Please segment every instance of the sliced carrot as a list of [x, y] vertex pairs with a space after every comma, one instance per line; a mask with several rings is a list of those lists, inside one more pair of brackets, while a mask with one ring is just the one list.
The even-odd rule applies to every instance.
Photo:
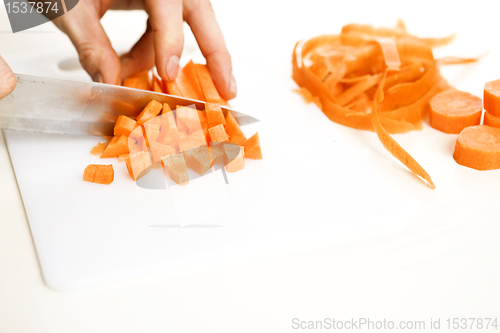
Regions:
[[240, 146], [230, 143], [225, 143], [224, 146], [224, 160], [225, 168], [227, 172], [236, 172], [244, 169], [245, 164], [244, 157], [244, 147]]
[[214, 144], [212, 142], [209, 148], [210, 153], [213, 164], [222, 164], [223, 162], [224, 152], [222, 148], [221, 148], [219, 144]]
[[180, 71], [176, 80], [182, 92], [182, 96], [188, 98], [192, 99], [199, 100], [203, 99], [203, 95], [198, 93], [194, 86], [193, 86], [189, 77], [185, 71], [184, 72], [184, 69]]
[[220, 106], [220, 104], [216, 103], [206, 103], [205, 105], [205, 109], [207, 120], [208, 126], [209, 128], [214, 127], [220, 124], [224, 126], [226, 125], [226, 121], [224, 117], [224, 115]]
[[83, 176], [84, 181], [108, 185], [112, 183], [114, 179], [114, 172], [113, 165], [104, 165], [90, 164], [85, 168]]
[[430, 109], [429, 118], [431, 126], [443, 132], [448, 133], [459, 134], [464, 128], [480, 124], [482, 112], [482, 103], [481, 99], [466, 92], [451, 90], [440, 93], [430, 100]]
[[196, 99], [205, 101], [203, 91], [200, 84], [197, 73], [197, 68], [191, 59], [185, 66], [182, 71], [184, 72], [192, 87], [195, 92], [197, 97]]
[[131, 153], [126, 161], [125, 160], [128, 173], [134, 181], [138, 180], [150, 171], [152, 164], [150, 152], [140, 151], [139, 152]]
[[143, 125], [144, 127], [144, 136], [146, 140], [148, 147], [151, 147], [151, 142], [156, 142], [158, 137], [160, 133], [160, 124], [154, 122], [148, 121]]
[[208, 143], [210, 140], [210, 136], [208, 132], [208, 121], [206, 115], [206, 113], [207, 112], [198, 110], [198, 115], [200, 123], [200, 124], [205, 135], [205, 138]]
[[196, 66], [198, 79], [203, 92], [204, 100], [209, 103], [217, 103], [222, 104], [222, 100], [216, 88], [208, 69], [206, 65], [198, 64]]
[[259, 136], [258, 132], [251, 137], [243, 144], [244, 148], [245, 156], [246, 158], [255, 159], [263, 159], [262, 154]]
[[486, 112], [485, 111], [484, 116], [483, 124], [488, 126], [500, 128], [500, 117], [497, 117], [488, 112]]
[[144, 73], [129, 78], [124, 80], [123, 85], [123, 86], [138, 89], [146, 90], [150, 90], [150, 85], [148, 76], [146, 71], [146, 75], [144, 75]]
[[183, 152], [187, 166], [193, 170], [201, 176], [205, 174], [211, 167], [213, 163], [210, 150], [207, 146], [197, 147]]
[[122, 154], [125, 154], [129, 152], [128, 142], [128, 138], [126, 136], [120, 135], [122, 136], [116, 136], [110, 141], [108, 145], [104, 151], [101, 155], [100, 158], [112, 158], [117, 157]]
[[162, 106], [161, 114], [165, 114], [172, 111], [171, 106], [170, 108], [169, 104], [165, 103], [163, 103], [163, 108]]
[[177, 147], [180, 139], [179, 134], [173, 112], [168, 112], [170, 113], [165, 113], [160, 116], [162, 121], [161, 120], [160, 132], [157, 138], [157, 142], [170, 146]]
[[165, 93], [164, 86], [162, 81], [161, 78], [154, 74], [153, 77], [153, 81], [152, 90], [155, 92], [161, 93]]
[[152, 141], [154, 142], [150, 142], [150, 148], [153, 161], [154, 163], [159, 162], [167, 156], [172, 155], [176, 153], [176, 149], [174, 147], [166, 145], [156, 142]]
[[208, 129], [209, 134], [211, 139], [211, 142], [229, 142], [229, 137], [225, 131], [224, 126], [221, 124], [218, 125]]
[[180, 154], [171, 155], [166, 157], [162, 161], [166, 168], [168, 172], [171, 179], [176, 183], [180, 185], [184, 185], [188, 184], [189, 180], [187, 165], [185, 160], [183, 154], [179, 153]]
[[198, 147], [207, 145], [207, 143], [205, 139], [205, 136], [202, 130], [200, 130], [188, 136], [185, 138], [180, 140], [179, 145], [179, 151], [182, 152]]
[[147, 121], [148, 121], [154, 118], [159, 114], [162, 109], [163, 105], [155, 100], [151, 100], [153, 101], [149, 102], [139, 115], [136, 120], [139, 125], [141, 125]]
[[238, 123], [230, 111], [227, 112], [225, 130], [227, 134], [229, 137], [229, 141], [238, 145], [243, 145], [243, 144], [247, 139], [243, 132], [242, 131]]
[[461, 165], [478, 170], [487, 170], [500, 169], [500, 129], [483, 125], [466, 127], [458, 136], [453, 156], [456, 162]]
[[129, 136], [132, 131], [136, 128], [136, 121], [126, 116], [122, 115], [118, 117], [118, 118], [114, 128], [114, 136], [121, 135]]
[[495, 116], [500, 117], [500, 79], [495, 81], [487, 82], [484, 87], [484, 109], [488, 112]]

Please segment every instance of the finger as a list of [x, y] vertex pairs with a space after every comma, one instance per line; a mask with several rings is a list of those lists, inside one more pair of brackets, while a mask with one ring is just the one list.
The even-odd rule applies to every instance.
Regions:
[[207, 65], [216, 86], [222, 97], [228, 100], [234, 98], [237, 92], [236, 82], [232, 74], [232, 69], [231, 58], [226, 46], [222, 33], [209, 0], [193, 1], [186, 2], [184, 10], [184, 18], [191, 28], [201, 50], [204, 56], [207, 61]]
[[120, 84], [120, 67], [121, 69], [120, 61], [99, 21], [97, 13], [82, 3], [82, 5], [53, 21], [62, 31], [66, 33], [73, 43], [79, 55], [79, 59], [82, 66], [88, 73], [94, 81], [112, 84]]
[[17, 84], [16, 78], [14, 74], [8, 65], [0, 55], [0, 99], [4, 98], [5, 97], [11, 93], [15, 88]]
[[148, 70], [154, 66], [155, 57], [154, 52], [154, 47], [153, 43], [154, 39], [154, 34], [148, 21], [148, 25], [146, 31], [136, 44], [132, 48], [129, 52], [121, 56], [121, 79], [123, 80], [129, 77], [133, 74], [140, 71]]
[[182, 0], [146, 0], [146, 8], [149, 15], [151, 26], [154, 36], [155, 61], [158, 72], [162, 79], [169, 81], [175, 80], [179, 70], [179, 62], [182, 52], [184, 40], [183, 33]]

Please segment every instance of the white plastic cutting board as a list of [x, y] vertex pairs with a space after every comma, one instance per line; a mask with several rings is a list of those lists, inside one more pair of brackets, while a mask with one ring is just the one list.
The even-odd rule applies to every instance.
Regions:
[[[224, 258], [234, 262], [251, 253], [269, 253], [285, 245], [293, 249], [291, 244], [380, 227], [403, 225], [411, 209], [375, 171], [338, 130], [342, 127], [331, 122], [313, 105], [305, 105], [300, 96], [291, 92], [296, 86], [287, 75], [248, 61], [245, 67], [236, 67], [240, 94], [233, 104], [236, 109], [259, 118], [261, 122], [242, 128], [248, 136], [259, 130], [265, 160], [259, 161], [248, 160], [244, 171], [229, 175], [229, 184], [225, 184], [221, 170], [195, 180], [188, 187], [168, 186], [154, 190], [141, 188], [129, 178], [124, 164], [114, 160], [102, 160], [89, 153], [100, 137], [53, 135], [8, 131], [4, 133], [22, 196], [45, 281], [50, 287], [60, 290], [70, 290], [153, 272], [170, 271], [183, 267], [195, 267]], [[65, 55], [46, 54], [37, 56], [36, 62], [29, 58], [8, 59], [15, 72], [80, 79], [87, 78], [72, 59], [64, 62], [64, 71], [52, 62], [66, 59]], [[83, 170], [90, 163], [114, 163], [115, 180], [109, 187], [82, 181]], [[410, 187], [427, 194], [433, 192], [407, 173], [404, 178]], [[163, 185], [161, 169], [151, 172]], [[398, 167], [392, 160], [387, 164]]]

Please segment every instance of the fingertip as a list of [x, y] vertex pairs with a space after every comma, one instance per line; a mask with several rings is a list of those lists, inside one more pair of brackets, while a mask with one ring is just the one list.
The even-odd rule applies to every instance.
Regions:
[[0, 99], [5, 97], [15, 90], [16, 86], [17, 86], [17, 82], [15, 74], [10, 71], [5, 74], [1, 80], [0, 85]]
[[166, 76], [167, 81], [174, 81], [176, 78], [180, 69], [179, 64], [180, 60], [178, 56], [174, 55], [175, 56], [171, 56], [167, 63], [165, 70]]

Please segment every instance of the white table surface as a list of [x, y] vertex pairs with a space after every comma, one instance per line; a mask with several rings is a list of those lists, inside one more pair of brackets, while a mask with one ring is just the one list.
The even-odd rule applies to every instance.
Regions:
[[[292, 319], [309, 320], [322, 320], [326, 317], [347, 320], [351, 318], [368, 317], [373, 320], [425, 320], [440, 318], [442, 329], [446, 319], [452, 317], [498, 317], [500, 313], [500, 213], [498, 219], [481, 220], [442, 215], [413, 218], [403, 229], [380, 235], [375, 231], [361, 239], [351, 240], [346, 237], [321, 241], [321, 247], [314, 249], [299, 244], [291, 254], [276, 255], [229, 265], [209, 265], [201, 270], [149, 276], [69, 293], [61, 293], [50, 290], [43, 283], [25, 212], [3, 137], [0, 135], [0, 332], [292, 332]], [[296, 40], [317, 34], [338, 32], [343, 24], [355, 22], [390, 25], [399, 17], [404, 18], [410, 31], [423, 36], [443, 35], [458, 32], [457, 42], [470, 46], [470, 56], [479, 53], [486, 37], [495, 44], [500, 28], [497, 18], [500, 8], [500, 2], [484, 1], [462, 5], [442, 1], [395, 2], [285, 1], [216, 1], [214, 6], [237, 67], [239, 58], [248, 57], [263, 59], [288, 75], [292, 48]], [[56, 49], [66, 52], [71, 50], [70, 41], [49, 24], [15, 35], [5, 32], [10, 30], [4, 8], [0, 6], [0, 53], [8, 58], [22, 53]], [[120, 39], [122, 34], [129, 36], [131, 42], [143, 32], [144, 16], [137, 13], [115, 13], [104, 18], [103, 22], [113, 41]], [[193, 39], [190, 35], [186, 39], [187, 48], [193, 48]], [[500, 73], [491, 73], [491, 79], [500, 77]], [[491, 45], [492, 52], [499, 46]], [[445, 50], [454, 51], [453, 45]]]

